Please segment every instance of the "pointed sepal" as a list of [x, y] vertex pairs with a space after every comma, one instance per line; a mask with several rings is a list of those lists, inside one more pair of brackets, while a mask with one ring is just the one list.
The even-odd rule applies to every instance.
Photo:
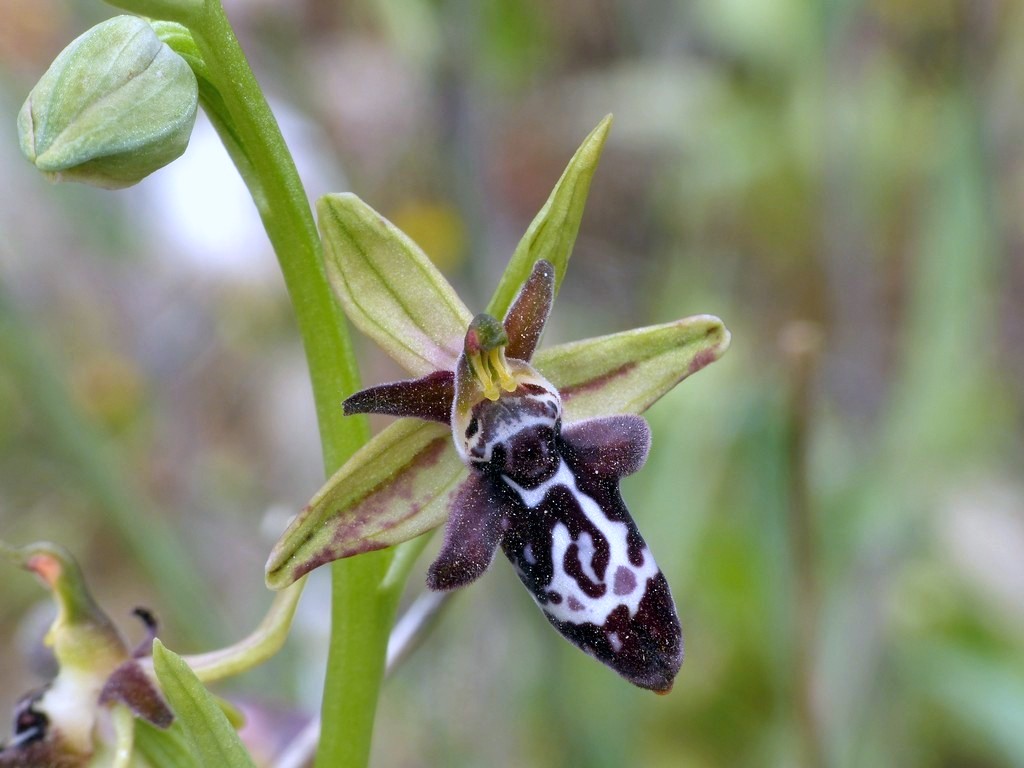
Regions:
[[329, 280], [349, 319], [407, 370], [418, 377], [442, 369], [453, 370], [461, 348], [462, 336], [473, 317], [450, 285], [422, 251], [407, 235], [357, 197], [348, 193], [323, 196], [317, 203], [319, 226], [323, 238], [325, 263]]
[[385, 428], [338, 470], [290, 525], [272, 551], [266, 567], [266, 582], [271, 589], [282, 589], [320, 565], [340, 558], [387, 547], [413, 538], [442, 524], [447, 517], [449, 505], [459, 483], [466, 478], [466, 470], [453, 448], [450, 429], [435, 423], [403, 419]]
[[555, 271], [550, 262], [542, 259], [536, 262], [530, 275], [521, 288], [504, 319], [503, 323], [508, 339], [508, 343], [505, 352], [507, 356], [529, 362], [533, 355], [542, 333], [554, 299], [555, 279]]
[[496, 317], [504, 317], [520, 287], [528, 277], [537, 261], [543, 259], [552, 264], [555, 271], [554, 291], [556, 295], [565, 273], [578, 232], [592, 179], [603, 150], [613, 118], [609, 114], [591, 132], [576, 151], [546, 202], [529, 226], [526, 233], [517, 246], [486, 311]]
[[445, 540], [439, 555], [430, 567], [427, 576], [427, 586], [434, 590], [450, 590], [467, 585], [482, 575], [492, 562], [503, 531], [503, 520], [507, 527], [508, 518], [504, 502], [480, 473], [474, 472], [462, 485], [451, 507], [451, 513], [445, 529]]
[[641, 413], [682, 380], [721, 357], [730, 345], [730, 333], [719, 318], [708, 315], [698, 315], [667, 323], [543, 349], [535, 355], [533, 363], [558, 389], [562, 398], [567, 423], [606, 415]]

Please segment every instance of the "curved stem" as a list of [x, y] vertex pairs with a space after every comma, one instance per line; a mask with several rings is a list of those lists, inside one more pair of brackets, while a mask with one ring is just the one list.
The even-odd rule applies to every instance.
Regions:
[[243, 149], [250, 167], [241, 169], [278, 258], [295, 313], [309, 367], [324, 453], [325, 470], [330, 474], [368, 438], [365, 420], [346, 420], [339, 402], [359, 387], [358, 371], [348, 335], [346, 322], [329, 289], [321, 257], [321, 244], [307, 196], [279, 127], [248, 64], [219, 2], [210, 1], [201, 19], [191, 29], [211, 81], [220, 96], [237, 140]]
[[[306, 579], [302, 579], [276, 595], [268, 611], [258, 626], [251, 634], [230, 646], [203, 654], [189, 655], [183, 657], [200, 681], [207, 683], [234, 676], [265, 662], [278, 652], [286, 640]], [[141, 667], [155, 678], [152, 659], [148, 657], [140, 660]]]
[[[369, 437], [365, 418], [345, 418], [339, 403], [358, 388], [358, 371], [348, 337], [346, 321], [331, 295], [321, 258], [321, 244], [306, 194], [282, 135], [218, 0], [208, 0], [204, 13], [189, 26], [206, 68], [205, 73], [220, 98], [214, 121], [249, 188], [280, 263], [304, 345], [312, 382], [326, 474], [330, 475]], [[321, 718], [330, 723], [319, 746], [318, 764], [332, 767], [363, 766], [368, 762], [375, 709], [383, 674], [387, 639], [396, 600], [391, 590], [381, 592], [378, 587], [387, 570], [393, 554], [383, 551], [333, 564], [332, 633]]]

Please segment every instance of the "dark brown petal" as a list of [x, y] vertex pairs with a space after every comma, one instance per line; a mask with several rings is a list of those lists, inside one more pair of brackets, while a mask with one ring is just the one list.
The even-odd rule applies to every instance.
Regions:
[[523, 285], [505, 317], [504, 326], [509, 340], [506, 349], [506, 356], [529, 362], [533, 354], [542, 333], [553, 302], [555, 281], [555, 271], [553, 266], [545, 260], [538, 260], [534, 266], [532, 273]]
[[646, 461], [651, 439], [649, 427], [642, 417], [634, 415], [621, 415], [586, 420], [566, 426], [562, 431], [562, 439], [577, 458], [580, 465], [597, 474], [622, 477], [638, 471]]
[[445, 530], [445, 541], [440, 553], [428, 570], [427, 585], [434, 590], [450, 590], [467, 585], [483, 574], [493, 560], [502, 532], [503, 505], [491, 489], [490, 485], [481, 473], [473, 471], [454, 500]]
[[161, 728], [168, 728], [173, 720], [173, 714], [154, 684], [135, 660], [130, 660], [119, 666], [108, 679], [101, 692], [99, 699], [100, 704], [123, 703], [137, 716]]
[[431, 373], [419, 379], [405, 380], [364, 389], [345, 400], [343, 406], [346, 415], [365, 413], [377, 413], [402, 417], [412, 417], [446, 424], [450, 423], [452, 402], [454, 395], [454, 377], [451, 371], [444, 370]]

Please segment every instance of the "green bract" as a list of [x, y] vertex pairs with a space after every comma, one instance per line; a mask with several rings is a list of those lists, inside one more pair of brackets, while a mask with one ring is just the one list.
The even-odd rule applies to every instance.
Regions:
[[76, 39], [59, 55], [29, 95], [18, 116], [18, 131], [23, 154], [51, 179], [79, 181], [106, 188], [128, 187], [177, 158], [186, 149], [197, 111], [198, 89], [196, 78], [187, 63], [158, 38], [150, 24], [137, 17], [119, 16], [97, 25]]
[[[332, 560], [401, 543], [443, 524], [468, 472], [456, 452], [449, 427], [438, 423], [438, 409], [423, 409], [434, 422], [402, 417], [355, 454], [323, 487], [289, 527], [272, 552], [265, 570], [268, 586], [281, 589], [314, 568]], [[350, 320], [419, 380], [408, 391], [432, 397], [443, 390], [446, 372], [453, 372], [473, 315], [421, 250], [399, 230], [354, 195], [344, 194], [324, 196], [317, 205], [329, 278]], [[537, 370], [561, 392], [567, 424], [598, 416], [641, 413], [682, 379], [720, 357], [729, 345], [730, 335], [718, 317], [700, 315], [665, 324], [540, 350], [532, 360]], [[488, 314], [504, 315], [541, 258], [554, 270], [553, 286], [556, 290], [572, 249], [593, 174], [610, 125], [607, 117], [582, 144], [516, 251], [488, 308]]]
[[230, 768], [250, 768], [255, 765], [242, 744], [234, 727], [217, 701], [205, 688], [195, 673], [181, 657], [169, 650], [157, 638], [153, 645], [153, 659], [155, 671], [162, 689], [174, 711], [179, 716], [190, 753], [196, 765]]

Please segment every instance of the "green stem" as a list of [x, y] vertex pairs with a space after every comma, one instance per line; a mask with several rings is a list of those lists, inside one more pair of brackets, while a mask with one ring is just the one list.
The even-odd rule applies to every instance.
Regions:
[[379, 590], [391, 558], [391, 551], [383, 550], [335, 562], [332, 567], [332, 631], [321, 717], [321, 734], [316, 761], [317, 768], [360, 767], [368, 764], [377, 702], [384, 675], [388, 639], [397, 603], [392, 594]]
[[[204, 62], [207, 76], [218, 94], [224, 114], [213, 119], [250, 190], [281, 265], [306, 352], [316, 406], [326, 471], [329, 475], [369, 437], [365, 419], [345, 419], [339, 402], [358, 388], [358, 371], [347, 333], [345, 320], [331, 295], [321, 259], [321, 245], [305, 191], [278, 126], [255, 79], [219, 2], [208, 0], [204, 13], [189, 26]], [[388, 633], [395, 608], [394, 590], [378, 590], [393, 555], [386, 550], [333, 564], [332, 629], [322, 715], [325, 725], [316, 764], [333, 767], [362, 766], [368, 762], [377, 699], [382, 680]]]
[[219, 2], [210, 1], [201, 19], [190, 29], [207, 68], [207, 73], [220, 96], [249, 167], [241, 169], [280, 263], [302, 338], [310, 372], [324, 454], [325, 471], [330, 474], [368, 438], [365, 420], [345, 419], [339, 402], [359, 387], [358, 370], [347, 333], [345, 319], [333, 298], [323, 268], [320, 240], [305, 191], [283, 137]]

